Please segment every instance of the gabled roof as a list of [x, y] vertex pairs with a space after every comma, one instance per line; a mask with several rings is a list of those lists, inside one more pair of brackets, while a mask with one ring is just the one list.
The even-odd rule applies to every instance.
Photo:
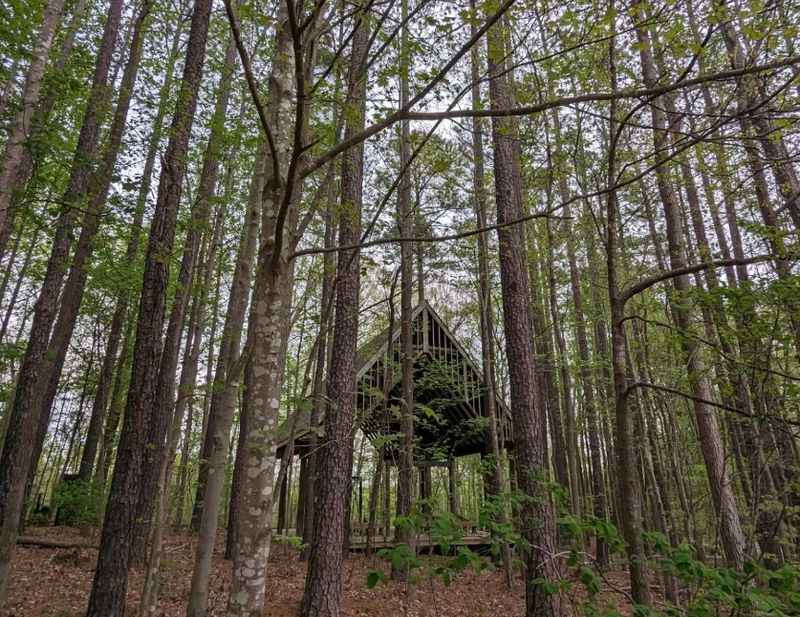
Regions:
[[[482, 379], [482, 374], [472, 356], [461, 344], [432, 306], [426, 300], [412, 308], [411, 322], [416, 322], [420, 316], [424, 313], [438, 325], [444, 332], [449, 340], [457, 349], [477, 377]], [[362, 345], [357, 352], [357, 380], [363, 375], [369, 367], [386, 355], [388, 339], [388, 327]], [[392, 344], [399, 343], [401, 325], [399, 319], [395, 319], [392, 335]]]
[[[427, 301], [415, 306], [411, 315], [415, 348], [415, 382], [431, 384], [425, 378], [435, 365], [446, 372], [452, 380], [441, 384], [439, 390], [423, 389], [418, 406], [434, 405], [442, 414], [436, 423], [427, 422], [418, 412], [420, 446], [434, 448], [437, 440], [456, 455], [478, 452], [483, 448], [483, 434], [464, 435], [464, 427], [486, 415], [483, 374], [467, 350], [458, 340]], [[391, 338], [388, 326], [360, 346], [357, 352], [356, 373], [358, 388], [356, 399], [358, 422], [369, 437], [396, 432], [396, 418], [386, 417], [387, 402], [382, 392], [389, 390], [389, 402], [400, 399], [400, 371], [393, 368], [399, 362], [400, 321], [396, 320], [392, 327]], [[310, 410], [296, 411], [295, 428], [295, 445], [301, 447], [310, 433]], [[510, 411], [501, 399], [495, 395], [496, 408], [502, 417], [501, 428], [509, 440], [511, 421]], [[391, 339], [393, 366], [390, 384], [384, 384], [387, 348]], [[288, 419], [279, 429], [279, 449], [285, 447], [290, 425]], [[375, 420], [380, 413], [380, 421]]]

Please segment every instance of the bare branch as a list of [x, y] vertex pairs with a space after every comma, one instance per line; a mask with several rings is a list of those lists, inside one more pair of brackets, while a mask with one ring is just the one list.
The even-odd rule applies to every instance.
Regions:
[[635, 388], [647, 388], [679, 396], [692, 401], [711, 406], [743, 416], [755, 420], [772, 420], [792, 426], [796, 427], [800, 427], [800, 422], [774, 415], [766, 414], [752, 414], [738, 408], [718, 402], [695, 396], [678, 389], [648, 382], [637, 381], [630, 384], [626, 390], [626, 395], [631, 393]]
[[674, 82], [653, 88], [633, 88], [603, 93], [592, 93], [558, 98], [532, 105], [508, 109], [459, 110], [436, 112], [397, 112], [390, 117], [394, 121], [405, 119], [427, 121], [446, 119], [474, 117], [504, 117], [530, 115], [555, 108], [590, 102], [604, 102], [615, 100], [649, 97], [656, 97], [671, 92], [689, 88], [710, 82], [731, 80], [745, 75], [786, 68], [800, 64], [800, 55], [794, 55], [773, 62], [736, 69], [700, 75], [695, 78]]
[[224, 0], [226, 13], [240, 58], [243, 68], [250, 93], [257, 111], [262, 130], [264, 131], [270, 151], [273, 163], [273, 173], [275, 178], [280, 177], [279, 163], [277, 151], [272, 132], [269, 126], [265, 109], [260, 97], [253, 73], [250, 61], [242, 40], [240, 26], [232, 5], [230, 0]]
[[766, 254], [743, 259], [726, 259], [710, 261], [698, 264], [695, 264], [672, 270], [662, 272], [644, 279], [622, 291], [620, 298], [624, 303], [634, 296], [659, 283], [668, 280], [681, 276], [700, 272], [707, 269], [730, 266], [747, 265], [777, 259], [787, 260], [794, 258], [790, 256], [783, 256], [779, 257], [771, 254]]
[[403, 119], [411, 119], [409, 112], [419, 101], [426, 97], [435, 86], [440, 83], [454, 66], [511, 7], [516, 0], [506, 0], [499, 8], [451, 58], [428, 83], [425, 87], [410, 100], [406, 106], [379, 122], [335, 146], [319, 157], [304, 170], [304, 176], [312, 173], [340, 154]]

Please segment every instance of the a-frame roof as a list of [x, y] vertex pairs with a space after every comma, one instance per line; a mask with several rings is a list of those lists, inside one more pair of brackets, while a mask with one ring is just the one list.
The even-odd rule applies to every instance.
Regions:
[[[482, 373], [466, 348], [462, 345], [429, 303], [423, 302], [413, 309], [411, 318], [415, 352], [415, 426], [417, 458], [434, 459], [480, 452], [484, 449], [488, 401]], [[399, 352], [400, 322], [395, 320], [390, 334], [388, 327], [361, 345], [357, 351], [356, 374], [358, 390], [356, 394], [357, 420], [361, 429], [371, 438], [395, 435], [399, 432], [400, 382]], [[310, 433], [309, 410], [301, 410], [295, 421], [294, 433], [296, 448], [302, 448]], [[495, 395], [495, 404], [503, 437], [508, 442], [511, 437], [511, 415], [504, 402]], [[280, 429], [279, 450], [286, 446], [290, 423], [286, 421]], [[388, 458], [393, 455], [390, 438], [386, 450]], [[387, 353], [391, 340], [391, 354]]]

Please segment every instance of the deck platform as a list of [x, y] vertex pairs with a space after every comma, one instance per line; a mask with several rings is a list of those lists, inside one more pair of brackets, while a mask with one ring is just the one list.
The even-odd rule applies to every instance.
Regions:
[[[491, 543], [490, 533], [486, 532], [480, 532], [463, 536], [460, 540], [453, 543], [453, 547], [466, 546], [479, 551], [484, 548], [488, 549]], [[417, 538], [417, 551], [422, 554], [439, 552], [439, 546], [431, 540], [430, 536], [422, 535]], [[376, 536], [373, 542], [374, 549], [391, 548], [397, 545], [393, 537]], [[363, 552], [366, 548], [366, 536], [352, 536], [350, 546], [351, 551], [358, 552]]]
[[[489, 532], [472, 528], [459, 540], [451, 544], [455, 547], [466, 546], [477, 551], [487, 550], [491, 544], [491, 538]], [[433, 553], [439, 553], [439, 545], [433, 541], [429, 535], [421, 534], [417, 539], [417, 551], [422, 554]], [[398, 544], [395, 540], [393, 534], [388, 536], [378, 533], [374, 536], [372, 544], [374, 549], [392, 548]], [[362, 552], [366, 550], [366, 535], [360, 532], [351, 535], [350, 544], [350, 550], [354, 552]], [[287, 529], [283, 536], [296, 536], [295, 529]], [[273, 538], [279, 535], [277, 530], [273, 530]]]

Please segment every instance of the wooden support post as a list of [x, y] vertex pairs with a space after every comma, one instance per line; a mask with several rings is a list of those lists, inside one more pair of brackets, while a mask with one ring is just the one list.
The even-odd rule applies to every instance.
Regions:
[[429, 318], [427, 308], [423, 306], [422, 313], [422, 347], [424, 352], [427, 352], [429, 349]]
[[449, 500], [450, 512], [455, 515], [459, 515], [459, 500], [457, 476], [457, 460], [455, 457], [451, 457], [448, 462], [449, 494]]
[[386, 461], [384, 467], [384, 480], [383, 484], [384, 496], [383, 523], [383, 530], [382, 534], [384, 540], [388, 540], [391, 521], [390, 507], [391, 497], [391, 467], [388, 461]]
[[278, 515], [277, 530], [279, 535], [283, 535], [286, 526], [287, 504], [288, 478], [288, 474], [284, 476], [280, 488], [278, 510]]
[[432, 494], [431, 486], [432, 482], [431, 465], [426, 464], [419, 467], [419, 476], [420, 480], [419, 493], [420, 498], [423, 502], [423, 512], [430, 513], [432, 508], [429, 500]]
[[308, 494], [308, 482], [309, 468], [307, 455], [300, 455], [300, 462], [298, 496], [298, 501], [295, 525], [295, 535], [303, 538], [303, 528], [306, 504], [310, 498]]

